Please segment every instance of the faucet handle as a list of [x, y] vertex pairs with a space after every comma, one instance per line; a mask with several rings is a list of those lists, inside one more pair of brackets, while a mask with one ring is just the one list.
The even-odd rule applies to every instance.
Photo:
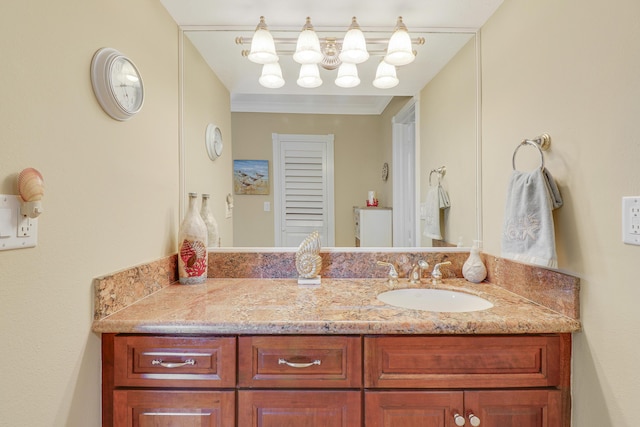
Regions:
[[449, 265], [452, 263], [449, 261], [439, 263], [435, 264], [432, 272], [431, 275], [433, 279], [434, 283], [437, 283], [442, 277], [441, 267], [445, 265]]
[[397, 280], [399, 276], [397, 271], [395, 267], [392, 263], [381, 261], [377, 261], [377, 264], [383, 266], [388, 266], [389, 270], [388, 275], [389, 281], [393, 281]]

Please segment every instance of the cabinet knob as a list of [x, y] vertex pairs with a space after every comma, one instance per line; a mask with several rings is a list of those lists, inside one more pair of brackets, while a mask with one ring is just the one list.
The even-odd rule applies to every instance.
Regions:
[[470, 423], [473, 427], [477, 427], [480, 426], [481, 423], [480, 419], [471, 412], [468, 413], [468, 418], [470, 422]]
[[454, 415], [453, 415], [456, 426], [461, 427], [465, 425], [466, 421], [464, 417], [460, 415], [457, 411], [454, 411]]

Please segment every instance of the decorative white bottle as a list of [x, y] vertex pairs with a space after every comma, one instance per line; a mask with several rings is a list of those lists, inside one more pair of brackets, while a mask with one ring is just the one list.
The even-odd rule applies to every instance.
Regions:
[[205, 283], [207, 276], [208, 257], [207, 248], [207, 228], [196, 207], [197, 201], [197, 193], [189, 193], [189, 204], [188, 209], [179, 229], [178, 238], [178, 268], [179, 282], [182, 284], [192, 284]]
[[468, 258], [463, 265], [462, 270], [463, 277], [467, 280], [474, 283], [478, 283], [484, 280], [487, 275], [486, 267], [483, 262], [480, 255], [480, 248], [481, 242], [475, 239]]
[[218, 224], [210, 209], [209, 204], [209, 194], [202, 194], [202, 204], [200, 214], [207, 228], [208, 234], [208, 247], [220, 247]]

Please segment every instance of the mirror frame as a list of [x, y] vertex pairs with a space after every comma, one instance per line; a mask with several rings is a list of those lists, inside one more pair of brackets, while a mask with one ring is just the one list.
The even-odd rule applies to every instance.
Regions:
[[[474, 38], [476, 75], [476, 185], [475, 191], [476, 221], [476, 240], [483, 241], [482, 192], [482, 92], [481, 40], [480, 29], [458, 28], [421, 28], [413, 31], [422, 32], [447, 33], [459, 33], [472, 34]], [[185, 149], [184, 126], [184, 46], [185, 32], [196, 30], [201, 31], [209, 30], [214, 31], [223, 29], [215, 27], [191, 26], [178, 26], [178, 34], [178, 69], [178, 96], [179, 100], [178, 113], [179, 175], [179, 205], [180, 221], [184, 217], [186, 210], [185, 197], [186, 193]], [[330, 252], [450, 252], [469, 251], [471, 247], [436, 247], [417, 246], [413, 247], [323, 247], [321, 251]], [[211, 247], [208, 251], [223, 252], [292, 252], [298, 248], [282, 247]], [[420, 174], [416, 174], [416, 192], [420, 195]], [[416, 210], [419, 219], [420, 208], [418, 203]], [[414, 98], [419, 99], [419, 94], [415, 94]], [[225, 27], [225, 32], [230, 29]]]

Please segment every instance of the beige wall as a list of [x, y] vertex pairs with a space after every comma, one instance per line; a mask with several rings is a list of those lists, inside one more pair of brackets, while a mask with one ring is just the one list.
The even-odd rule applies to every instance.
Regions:
[[[44, 175], [46, 190], [39, 226], [38, 245], [34, 248], [0, 252], [0, 421], [5, 426], [100, 427], [100, 338], [92, 332], [92, 278], [174, 253], [178, 219], [178, 101], [177, 27], [159, 2], [154, 0], [97, 2], [62, 0], [58, 1], [3, 2], [0, 17], [0, 77], [0, 194], [16, 194], [16, 174], [25, 167], [36, 167]], [[116, 48], [132, 58], [142, 74], [146, 92], [143, 110], [130, 121], [117, 122], [104, 113], [95, 99], [88, 74], [93, 53], [105, 46]]]
[[483, 96], [483, 206], [485, 251], [499, 255], [505, 195], [513, 150], [521, 139], [547, 132], [552, 136], [552, 150], [545, 155], [547, 166], [559, 184], [565, 203], [555, 214], [555, 220], [560, 269], [581, 277], [581, 314], [585, 331], [574, 335], [573, 394], [573, 425], [577, 427], [633, 426], [637, 424], [637, 407], [640, 385], [637, 357], [640, 352], [640, 316], [637, 303], [640, 298], [640, 282], [636, 274], [640, 247], [626, 245], [621, 242], [621, 196], [640, 195], [640, 150], [638, 118], [640, 114], [640, 24], [640, 3], [636, 0], [597, 1], [557, 0], [518, 1], [506, 0], [482, 30]]
[[[3, 53], [0, 90], [1, 193], [15, 193], [15, 174], [29, 165], [43, 172], [47, 186], [37, 248], [0, 252], [1, 371], [0, 420], [12, 426], [99, 426], [100, 376], [99, 338], [91, 332], [92, 278], [173, 253], [178, 220], [177, 29], [158, 1], [111, 1], [107, 7], [89, 2], [62, 0], [51, 2], [5, 2], [0, 18], [0, 49]], [[581, 277], [583, 332], [574, 335], [574, 427], [635, 426], [635, 406], [640, 390], [640, 376], [635, 368], [640, 320], [636, 306], [640, 291], [634, 274], [640, 248], [620, 243], [620, 197], [640, 194], [638, 126], [640, 83], [636, 70], [640, 69], [640, 4], [635, 0], [617, 0], [613, 2], [538, 0], [534, 2], [507, 0], [482, 31], [483, 77], [483, 206], [485, 251], [498, 256], [506, 185], [516, 142], [548, 131], [554, 139], [546, 160], [560, 186], [566, 204], [555, 214], [560, 268]], [[103, 113], [93, 96], [88, 75], [91, 55], [103, 45], [120, 49], [133, 59], [143, 75], [147, 95], [142, 113], [128, 122], [116, 122]], [[379, 163], [389, 160], [382, 155], [365, 175], [350, 204], [361, 203], [371, 182], [379, 182]], [[298, 132], [271, 128], [264, 142], [270, 147], [270, 132]]]
[[[441, 231], [444, 240], [452, 244], [457, 244], [461, 238], [463, 245], [469, 247], [477, 236], [476, 181], [477, 183], [476, 150], [477, 120], [476, 115], [477, 107], [476, 58], [475, 39], [474, 37], [420, 93], [420, 126], [421, 202], [424, 203], [429, 185], [430, 170], [446, 166], [446, 172], [441, 184], [449, 194], [451, 207], [441, 211]], [[432, 246], [431, 239], [423, 236], [421, 231], [422, 246]], [[437, 185], [437, 174], [432, 175], [432, 184]], [[420, 224], [424, 228], [424, 220]]]
[[[233, 242], [233, 217], [226, 219], [226, 195], [232, 192], [232, 143], [230, 101], [229, 93], [186, 36], [184, 38], [184, 108], [183, 121], [184, 125], [185, 185], [184, 205], [186, 210], [188, 197], [186, 193], [193, 192], [210, 194], [210, 208], [218, 224], [221, 246], [231, 246]], [[204, 137], [206, 128], [210, 122], [220, 128], [224, 142], [223, 154], [213, 162], [209, 158], [206, 150]]]
[[[334, 134], [335, 204], [335, 246], [354, 246], [355, 237], [353, 223], [353, 205], [365, 205], [368, 189], [379, 192], [379, 204], [387, 206], [391, 205], [390, 192], [387, 188], [389, 182], [383, 183], [380, 176], [383, 162], [391, 163], [390, 153], [384, 145], [391, 144], [391, 135], [383, 134], [383, 126], [379, 116], [353, 115], [330, 115], [251, 113], [232, 113], [232, 130], [234, 137], [234, 159], [269, 159], [270, 169], [270, 184], [273, 185], [272, 154], [272, 133], [293, 134]], [[268, 196], [242, 195], [235, 195], [234, 246], [274, 246], [273, 187]], [[270, 212], [264, 212], [263, 207], [265, 201], [270, 201], [272, 208]]]

